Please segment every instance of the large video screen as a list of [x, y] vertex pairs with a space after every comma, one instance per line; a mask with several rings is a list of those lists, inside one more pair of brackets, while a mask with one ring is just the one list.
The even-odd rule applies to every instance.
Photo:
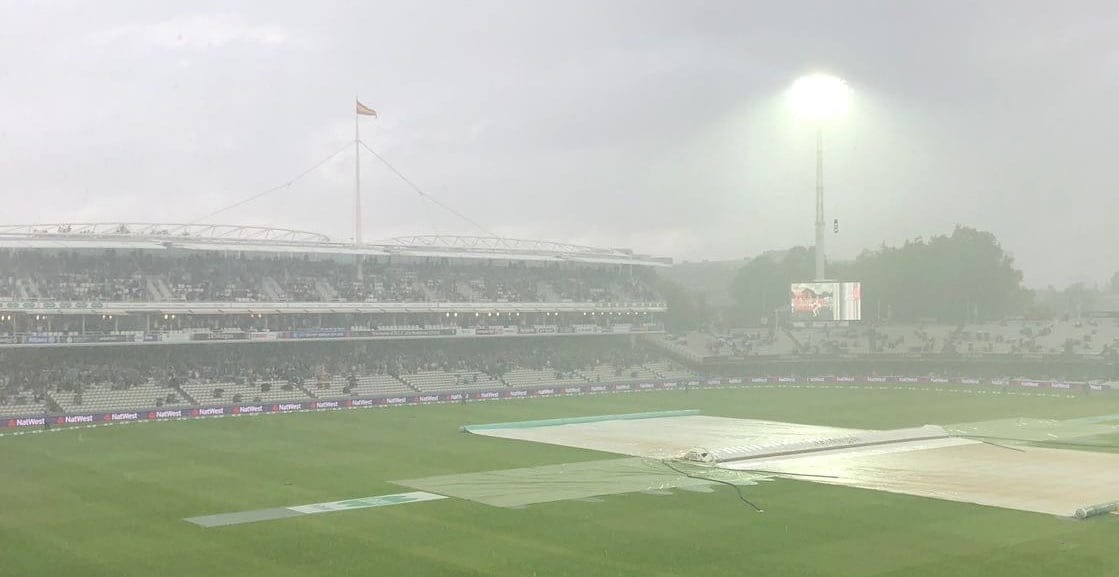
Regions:
[[791, 310], [790, 321], [854, 321], [861, 320], [861, 284], [857, 282], [807, 282], [805, 283], [793, 283], [790, 288], [791, 298]]

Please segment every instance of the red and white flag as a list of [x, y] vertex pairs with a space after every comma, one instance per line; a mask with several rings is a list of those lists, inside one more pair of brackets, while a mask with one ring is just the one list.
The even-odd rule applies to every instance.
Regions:
[[359, 101], [355, 101], [356, 103], [356, 115], [362, 115], [376, 117], [378, 116], [375, 110], [366, 106]]

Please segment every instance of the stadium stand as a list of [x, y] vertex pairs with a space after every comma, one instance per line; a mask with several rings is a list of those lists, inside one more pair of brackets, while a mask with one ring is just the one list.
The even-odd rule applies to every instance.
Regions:
[[958, 326], [932, 323], [912, 324], [872, 324], [826, 327], [787, 327], [777, 330], [693, 331], [678, 335], [658, 335], [650, 338], [659, 347], [677, 356], [698, 362], [704, 358], [727, 358], [888, 355], [927, 355], [948, 354], [968, 356], [1050, 356], [1119, 357], [1119, 323], [1110, 319], [1048, 321], [1009, 321]]
[[181, 346], [52, 348], [43, 350], [16, 349], [0, 350], [0, 367], [4, 367], [0, 388], [0, 414], [7, 416], [168, 408], [245, 403], [274, 403], [504, 389], [508, 387], [538, 387], [635, 380], [688, 378], [693, 375], [659, 353], [624, 336], [589, 336], [585, 337], [537, 337], [494, 340], [442, 339], [423, 341], [228, 344]]
[[652, 380], [691, 380], [700, 374], [682, 365], [728, 360], [745, 363], [926, 356], [1119, 359], [1119, 326], [1114, 319], [1008, 321], [961, 326], [934, 323], [789, 326], [664, 334], [659, 317], [665, 310], [655, 270], [666, 262], [626, 251], [506, 239], [459, 237], [419, 237], [357, 247], [330, 242], [312, 233], [248, 227], [119, 224], [27, 228], [0, 226], [0, 415], [11, 416], [194, 407], [238, 403], [274, 403]]
[[477, 371], [457, 371], [453, 372], [435, 371], [420, 371], [415, 373], [400, 375], [400, 379], [409, 386], [421, 392], [455, 392], [477, 390], [490, 390], [503, 387], [504, 383], [484, 373]]
[[52, 393], [48, 393], [52, 400], [66, 413], [88, 412], [108, 412], [142, 408], [189, 408], [192, 404], [179, 390], [150, 383], [143, 383], [124, 389], [115, 389], [107, 387], [92, 385], [73, 392], [69, 391]]
[[696, 361], [709, 357], [758, 357], [791, 355], [797, 352], [798, 345], [788, 331], [748, 330], [735, 330], [722, 333], [707, 331], [691, 331], [681, 335], [662, 335], [654, 338], [658, 345], [683, 357]]
[[696, 373], [687, 369], [676, 363], [669, 361], [661, 361], [657, 362], [649, 362], [645, 363], [644, 367], [656, 375], [664, 379], [690, 379], [698, 377]]
[[616, 365], [612, 363], [601, 363], [582, 370], [579, 373], [590, 383], [605, 383], [647, 379], [657, 379], [658, 377], [654, 372], [640, 365]]
[[[125, 223], [26, 226], [0, 225], [0, 347], [157, 344], [175, 347], [181, 343], [335, 339], [377, 339], [562, 334], [641, 334], [664, 331], [658, 317], [665, 309], [654, 270], [667, 261], [622, 250], [503, 238], [419, 236], [357, 246], [332, 242], [322, 235], [283, 229], [234, 226]], [[385, 374], [375, 370], [353, 374], [357, 376]]]
[[376, 397], [413, 394], [417, 391], [393, 376], [380, 374], [354, 375], [348, 376], [334, 375], [327, 379], [321, 379], [312, 384], [311, 392], [316, 398], [326, 400], [334, 400], [355, 397]]
[[8, 399], [6, 400], [0, 400], [0, 413], [9, 417], [21, 417], [42, 415], [45, 411], [46, 405], [42, 402], [27, 402], [27, 399]]
[[197, 400], [200, 404], [231, 403], [265, 403], [306, 401], [311, 399], [306, 392], [294, 385], [286, 381], [273, 380], [250, 384], [231, 382], [207, 382], [193, 381], [184, 383], [180, 386], [189, 396]]
[[1016, 354], [1115, 356], [1119, 348], [1119, 325], [1112, 319], [1087, 319], [1083, 320], [1039, 321], [1011, 321], [962, 327], [958, 334], [960, 353]]
[[53, 254], [36, 251], [0, 252], [0, 269], [6, 272], [0, 284], [0, 300], [72, 300], [177, 302], [538, 302], [545, 295], [557, 302], [610, 302], [659, 300], [647, 271], [627, 271], [624, 277], [615, 267], [589, 266], [522, 266], [467, 263], [433, 263], [391, 264], [376, 260], [365, 262], [360, 276], [353, 262], [285, 257], [192, 254], [182, 257], [153, 257], [143, 254], [103, 252], [92, 254], [84, 252]]
[[576, 374], [567, 374], [554, 370], [523, 368], [515, 368], [503, 373], [502, 378], [509, 387], [561, 386], [586, 384], [587, 380]]

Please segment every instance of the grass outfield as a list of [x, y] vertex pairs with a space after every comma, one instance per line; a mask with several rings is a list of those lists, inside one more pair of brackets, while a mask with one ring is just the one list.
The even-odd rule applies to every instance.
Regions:
[[454, 499], [205, 529], [181, 521], [186, 517], [329, 501], [409, 491], [389, 481], [427, 476], [610, 458], [615, 455], [459, 433], [460, 424], [644, 411], [696, 408], [709, 415], [764, 418], [837, 426], [885, 428], [1023, 416], [1062, 418], [1119, 413], [1119, 394], [1072, 398], [902, 390], [763, 389], [641, 393], [138, 424], [0, 438], [0, 576], [190, 576], [491, 575], [648, 576], [663, 575], [932, 576], [1119, 575], [1119, 517], [1105, 516], [1086, 521], [781, 479], [744, 490], [767, 511], [755, 514], [735, 499], [732, 488], [718, 487], [712, 495], [680, 491], [671, 496], [636, 494], [606, 496], [602, 502], [559, 502], [506, 510]]

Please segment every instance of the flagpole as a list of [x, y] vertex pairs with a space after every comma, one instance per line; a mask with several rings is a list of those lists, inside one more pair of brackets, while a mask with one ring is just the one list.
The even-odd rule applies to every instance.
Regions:
[[355, 123], [354, 121], [355, 133], [354, 143], [355, 149], [355, 179], [354, 200], [355, 244], [358, 245], [362, 244], [361, 205], [360, 180], [360, 146], [359, 123], [359, 116], [356, 106], [357, 100], [355, 97]]
[[[355, 150], [355, 187], [354, 194], [355, 246], [360, 246], [362, 241], [361, 201], [360, 182], [360, 143], [359, 122], [360, 116], [357, 109], [357, 99], [355, 95], [355, 107], [354, 111], [355, 119], [354, 125], [355, 129], [355, 136], [354, 140]], [[355, 267], [356, 278], [358, 282], [363, 282], [363, 263], [364, 257], [360, 254], [355, 254], [356, 268]]]

